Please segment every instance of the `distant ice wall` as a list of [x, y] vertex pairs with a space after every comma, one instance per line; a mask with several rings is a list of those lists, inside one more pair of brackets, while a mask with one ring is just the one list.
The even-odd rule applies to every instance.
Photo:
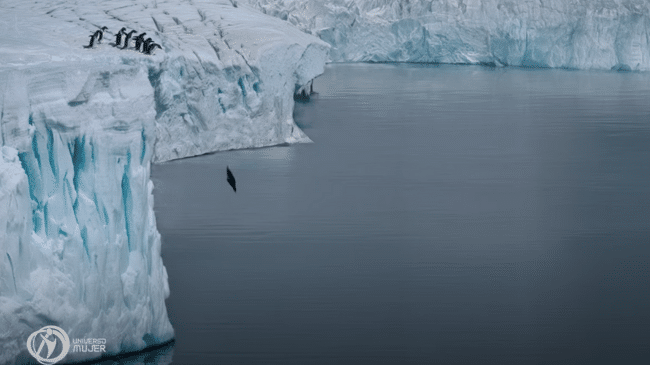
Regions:
[[332, 45], [331, 61], [376, 61], [459, 63], [592, 69], [650, 70], [650, 2], [642, 0], [396, 0], [246, 0], [263, 12], [286, 20], [308, 33], [316, 35]]

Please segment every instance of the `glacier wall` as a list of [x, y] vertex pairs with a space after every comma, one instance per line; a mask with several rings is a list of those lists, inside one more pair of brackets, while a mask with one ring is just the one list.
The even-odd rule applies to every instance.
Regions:
[[[107, 352], [112, 353], [141, 349], [148, 345], [173, 339], [173, 330], [167, 316], [164, 300], [169, 294], [167, 275], [160, 255], [161, 243], [153, 211], [153, 185], [149, 178], [151, 160], [155, 135], [153, 90], [148, 84], [148, 74], [145, 68], [127, 66], [87, 65], [77, 68], [67, 63], [68, 68], [40, 66], [38, 70], [0, 70], [0, 84], [7, 86], [2, 95], [2, 161], [0, 167], [0, 255], [2, 261], [0, 281], [0, 363], [10, 362], [18, 354], [26, 352], [26, 338], [32, 332], [46, 325], [56, 325], [64, 329], [71, 338], [106, 338]], [[89, 354], [71, 353], [65, 359], [74, 360]]]
[[331, 61], [416, 62], [501, 65], [587, 69], [650, 70], [650, 2], [643, 0], [382, 0], [246, 0], [265, 13], [286, 20], [308, 33], [316, 35], [331, 44]]
[[[105, 338], [108, 354], [138, 350], [173, 339], [174, 333], [168, 319], [164, 300], [170, 295], [160, 251], [161, 243], [154, 215], [150, 163], [221, 150], [310, 141], [292, 120], [293, 97], [323, 71], [329, 45], [274, 17], [267, 16], [235, 0], [193, 1], [139, 1], [29, 2], [6, 0], [0, 13], [0, 181], [0, 364], [21, 363], [31, 358], [26, 349], [27, 336], [46, 325], [58, 325], [72, 338]], [[145, 32], [164, 48], [148, 56], [134, 50], [119, 50], [110, 45], [120, 27]], [[84, 50], [89, 34], [105, 24], [109, 29], [100, 45]], [[99, 357], [100, 353], [69, 353], [66, 362]]]

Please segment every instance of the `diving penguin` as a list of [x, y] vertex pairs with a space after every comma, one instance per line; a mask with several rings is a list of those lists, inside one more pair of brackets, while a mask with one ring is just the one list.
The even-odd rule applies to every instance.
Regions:
[[236, 192], [236, 182], [234, 177], [231, 171], [227, 165], [227, 181], [232, 188], [233, 188], [234, 192]]

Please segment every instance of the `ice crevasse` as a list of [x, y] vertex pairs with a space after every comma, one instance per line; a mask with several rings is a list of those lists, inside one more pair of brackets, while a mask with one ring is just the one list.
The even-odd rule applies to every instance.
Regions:
[[332, 45], [331, 61], [410, 62], [479, 64], [582, 69], [650, 70], [650, 2], [642, 0], [387, 0], [246, 0], [265, 13], [286, 20], [308, 33], [316, 35]]
[[[294, 94], [322, 72], [330, 45], [276, 18], [267, 15], [234, 0], [190, 1], [84, 1], [35, 4], [16, 0], [6, 0], [0, 13], [0, 156], [0, 364], [11, 364], [30, 358], [25, 343], [31, 333], [46, 325], [58, 325], [72, 338], [105, 338], [107, 355], [138, 350], [173, 339], [174, 334], [163, 302], [169, 294], [167, 274], [160, 255], [161, 243], [153, 210], [153, 187], [150, 177], [150, 163], [228, 149], [310, 141], [292, 120]], [[163, 47], [150, 56], [132, 49], [119, 49], [110, 45], [121, 27], [145, 33]], [[109, 27], [101, 43], [85, 50], [90, 34], [103, 26]], [[103, 354], [70, 352], [65, 361], [89, 359]]]

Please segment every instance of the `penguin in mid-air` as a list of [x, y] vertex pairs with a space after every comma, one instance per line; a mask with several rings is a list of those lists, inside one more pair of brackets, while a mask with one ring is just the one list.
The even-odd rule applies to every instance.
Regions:
[[157, 47], [161, 49], [163, 48], [158, 44], [156, 43], [151, 43], [144, 52], [145, 54], [150, 55], [153, 50]]
[[133, 34], [137, 32], [136, 30], [133, 30], [128, 33], [125, 34], [125, 42], [123, 47], [122, 48], [122, 49], [126, 49], [129, 45], [130, 38], [131, 38]]
[[144, 41], [144, 37], [146, 34], [146, 32], [142, 33], [135, 38], [135, 49], [138, 51], [140, 51], [140, 47], [141, 45]]
[[227, 181], [233, 189], [235, 193], [236, 191], [236, 184], [235, 179], [231, 171], [227, 165]]
[[118, 47], [121, 45], [121, 41], [123, 34], [124, 33], [126, 32], [126, 28], [124, 27], [120, 29], [120, 30], [116, 35], [115, 45], [113, 46]]

